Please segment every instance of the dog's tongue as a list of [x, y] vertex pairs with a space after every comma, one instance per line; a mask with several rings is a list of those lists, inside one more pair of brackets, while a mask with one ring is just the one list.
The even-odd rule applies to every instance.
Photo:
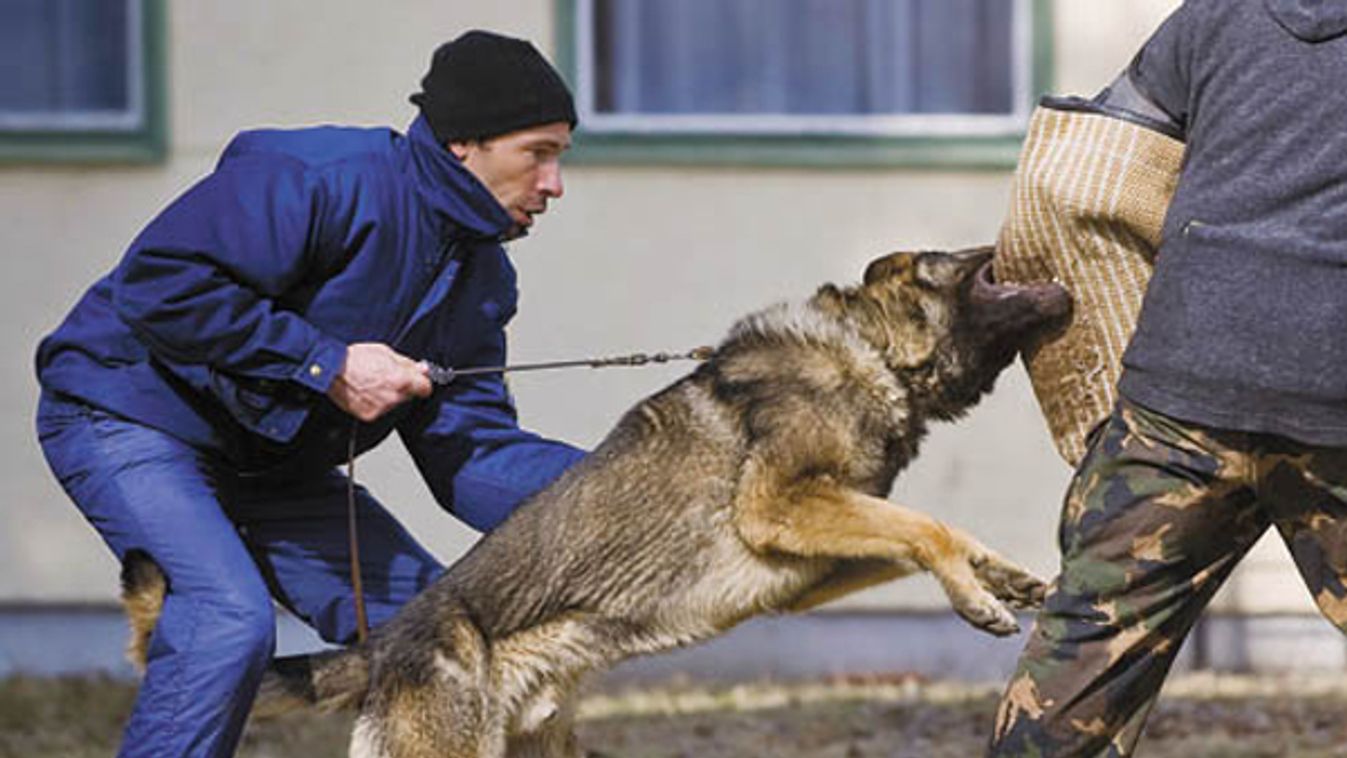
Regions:
[[1016, 298], [1023, 298], [1031, 301], [1041, 316], [1052, 318], [1065, 316], [1071, 308], [1071, 297], [1065, 288], [1055, 282], [1039, 283], [1004, 283], [995, 281], [992, 264], [989, 260], [978, 271], [974, 278], [972, 296], [975, 300], [987, 303], [999, 302]]

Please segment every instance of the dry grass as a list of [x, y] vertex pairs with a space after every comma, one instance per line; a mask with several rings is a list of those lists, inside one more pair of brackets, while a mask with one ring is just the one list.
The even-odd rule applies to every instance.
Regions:
[[[926, 682], [911, 676], [879, 676], [792, 684], [759, 683], [710, 688], [685, 684], [629, 691], [605, 690], [588, 696], [582, 706], [581, 737], [589, 747], [614, 758], [718, 758], [772, 756], [782, 758], [858, 758], [865, 755], [904, 758], [963, 758], [980, 754], [990, 727], [998, 687]], [[1281, 678], [1186, 676], [1173, 681], [1151, 719], [1142, 754], [1156, 758], [1242, 758], [1294, 756], [1304, 758], [1347, 756], [1347, 680], [1338, 676]], [[102, 678], [54, 679], [11, 678], [0, 682], [0, 758], [79, 758], [111, 755], [134, 696], [134, 684]], [[343, 755], [351, 719], [345, 715], [303, 714], [251, 725], [239, 755], [254, 758]]]

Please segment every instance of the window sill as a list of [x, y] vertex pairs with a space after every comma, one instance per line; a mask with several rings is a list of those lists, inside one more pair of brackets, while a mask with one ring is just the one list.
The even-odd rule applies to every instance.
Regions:
[[585, 132], [582, 127], [575, 136], [574, 145], [566, 159], [569, 165], [638, 165], [741, 166], [858, 169], [916, 168], [925, 169], [1008, 170], [1016, 166], [1021, 146], [1021, 136], [900, 138], [837, 136], [768, 136], [605, 134]]
[[163, 162], [167, 154], [166, 137], [161, 133], [118, 134], [98, 133], [0, 133], [0, 164], [153, 164]]

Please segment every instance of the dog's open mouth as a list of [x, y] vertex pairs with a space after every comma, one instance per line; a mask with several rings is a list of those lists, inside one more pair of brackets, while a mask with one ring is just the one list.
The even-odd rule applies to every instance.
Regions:
[[998, 332], [1023, 333], [1028, 336], [1064, 323], [1072, 310], [1072, 298], [1064, 287], [1054, 282], [1038, 283], [1008, 283], [996, 281], [990, 257], [976, 272], [970, 294], [973, 305], [986, 312], [988, 326]]

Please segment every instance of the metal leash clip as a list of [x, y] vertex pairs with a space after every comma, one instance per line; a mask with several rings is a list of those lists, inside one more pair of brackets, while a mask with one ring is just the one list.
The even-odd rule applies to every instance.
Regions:
[[452, 383], [458, 375], [454, 368], [442, 366], [433, 362], [424, 361], [428, 368], [428, 377], [433, 385], [447, 385]]

